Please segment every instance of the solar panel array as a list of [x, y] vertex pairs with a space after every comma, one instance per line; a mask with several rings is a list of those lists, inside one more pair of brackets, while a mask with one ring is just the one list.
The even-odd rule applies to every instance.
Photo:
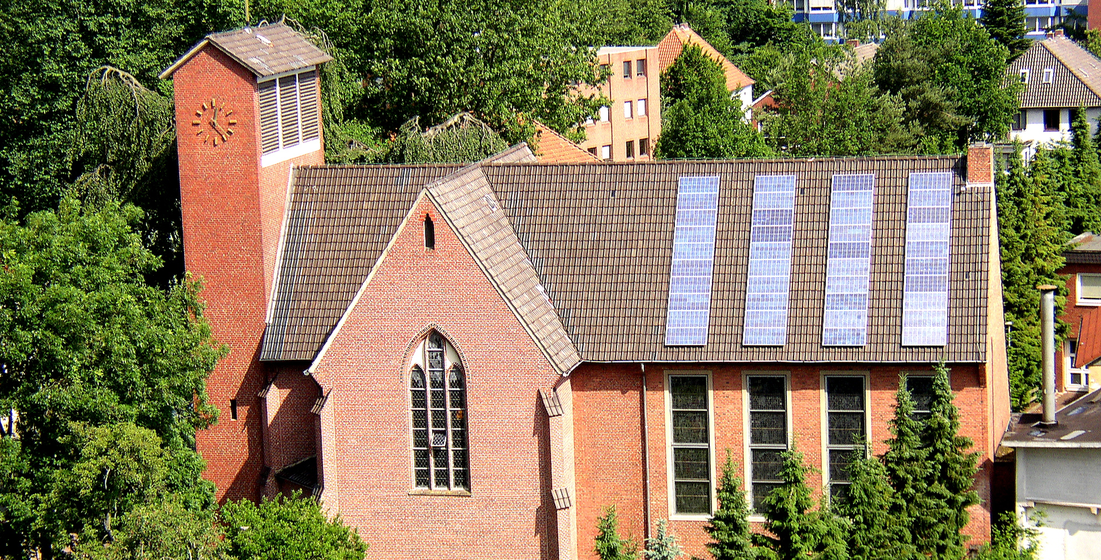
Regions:
[[824, 314], [823, 321], [823, 346], [864, 346], [867, 338], [869, 277], [875, 176], [871, 174], [833, 175], [830, 204], [830, 217]]
[[905, 269], [905, 282], [903, 304], [902, 346], [944, 346], [947, 342], [949, 256], [952, 196], [952, 172], [916, 172], [910, 173], [907, 206]]
[[719, 176], [690, 177], [679, 177], [677, 203], [665, 338], [666, 346], [698, 346], [707, 344], [709, 320], [719, 186]]
[[789, 298], [791, 259], [791, 250], [796, 177], [792, 175], [757, 175], [754, 180], [753, 207], [751, 224], [750, 255], [746, 291], [746, 306], [743, 336], [743, 346], [765, 346], [784, 345], [786, 341]]

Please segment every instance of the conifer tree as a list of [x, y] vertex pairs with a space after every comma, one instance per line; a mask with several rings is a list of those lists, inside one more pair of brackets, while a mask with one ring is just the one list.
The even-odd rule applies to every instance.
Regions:
[[753, 545], [748, 517], [749, 511], [744, 490], [741, 489], [742, 481], [735, 474], [735, 466], [728, 450], [717, 492], [718, 509], [705, 528], [712, 540], [706, 545], [715, 560], [751, 560], [757, 557], [756, 550]]
[[675, 560], [684, 554], [677, 541], [676, 537], [668, 527], [668, 523], [666, 519], [662, 519], [658, 521], [656, 535], [646, 540], [646, 547], [644, 553], [645, 560]]
[[851, 530], [848, 534], [848, 549], [852, 560], [893, 560], [913, 557], [913, 546], [902, 543], [896, 536], [898, 525], [891, 513], [891, 505], [894, 498], [894, 491], [889, 483], [886, 468], [878, 458], [869, 456], [866, 448], [858, 453], [848, 468], [851, 483], [848, 490], [847, 499], [838, 503], [837, 511], [851, 522]]
[[769, 550], [769, 555], [779, 560], [792, 560], [808, 558], [816, 558], [824, 560], [843, 560], [849, 557], [845, 552], [843, 540], [834, 537], [839, 530], [838, 522], [828, 510], [811, 511], [815, 504], [805, 480], [809, 469], [804, 463], [802, 454], [793, 447], [782, 454], [783, 462], [779, 475], [784, 484], [774, 490], [763, 500], [766, 520], [765, 527], [771, 535], [754, 535], [759, 544]]
[[605, 507], [604, 515], [598, 518], [598, 534], [595, 541], [595, 551], [602, 560], [635, 560], [637, 553], [637, 544], [630, 539], [620, 537], [618, 530], [618, 517], [615, 505]]
[[1072, 235], [1087, 232], [1101, 232], [1101, 217], [1097, 210], [1101, 205], [1101, 165], [1098, 160], [1098, 154], [1089, 133], [1089, 122], [1084, 108], [1079, 107], [1075, 112], [1072, 124], [1072, 159], [1074, 170], [1070, 177], [1064, 176], [1060, 182], [1068, 221], [1067, 228]]
[[1020, 0], [988, 0], [984, 3], [980, 22], [992, 38], [1007, 47], [1010, 52], [1009, 60], [1013, 60], [1027, 49], [1031, 42], [1026, 36], [1024, 2]]
[[937, 558], [956, 559], [964, 557], [966, 537], [961, 533], [970, 518], [966, 508], [979, 502], [978, 495], [972, 488], [977, 470], [978, 453], [968, 451], [974, 445], [970, 438], [959, 436], [960, 423], [958, 410], [953, 403], [954, 398], [948, 377], [948, 371], [942, 363], [936, 366], [933, 384], [933, 399], [930, 406], [931, 416], [925, 421], [922, 440], [927, 451], [926, 459], [928, 464], [924, 483], [925, 491], [935, 503], [931, 504], [932, 511], [936, 513], [938, 522], [932, 525], [927, 544], [923, 549], [934, 554]]
[[888, 511], [896, 524], [895, 541], [899, 547], [915, 547], [920, 550], [923, 537], [939, 521], [930, 511], [930, 502], [925, 493], [924, 483], [928, 478], [927, 452], [922, 446], [920, 422], [913, 418], [914, 404], [906, 383], [906, 377], [903, 373], [899, 379], [894, 418], [890, 422], [892, 437], [887, 440], [888, 450], [882, 457], [888, 480], [894, 492]]

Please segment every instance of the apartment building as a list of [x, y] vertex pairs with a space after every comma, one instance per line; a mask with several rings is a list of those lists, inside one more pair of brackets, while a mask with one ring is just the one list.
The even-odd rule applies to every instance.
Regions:
[[657, 47], [633, 46], [602, 47], [597, 54], [598, 64], [611, 73], [607, 82], [599, 91], [612, 102], [601, 108], [597, 117], [586, 122], [586, 139], [580, 146], [599, 159], [617, 161], [648, 160], [661, 129], [659, 86], [660, 70]]

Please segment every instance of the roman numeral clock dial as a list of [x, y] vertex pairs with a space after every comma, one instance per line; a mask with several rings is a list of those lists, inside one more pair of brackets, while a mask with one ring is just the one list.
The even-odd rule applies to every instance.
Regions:
[[210, 144], [215, 147], [222, 143], [226, 143], [234, 135], [234, 128], [237, 124], [237, 119], [232, 116], [234, 111], [228, 108], [225, 104], [219, 105], [214, 97], [208, 102], [202, 103], [201, 108], [195, 111], [196, 118], [192, 121], [192, 125], [196, 130], [196, 136], [201, 137], [204, 144]]

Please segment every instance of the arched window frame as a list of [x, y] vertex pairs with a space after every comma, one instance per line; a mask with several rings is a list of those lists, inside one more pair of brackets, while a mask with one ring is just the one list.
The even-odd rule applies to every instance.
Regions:
[[417, 489], [437, 491], [470, 491], [469, 454], [469, 439], [466, 414], [466, 374], [457, 351], [443, 335], [431, 330], [415, 349], [409, 371], [410, 411], [412, 436], [413, 485]]

